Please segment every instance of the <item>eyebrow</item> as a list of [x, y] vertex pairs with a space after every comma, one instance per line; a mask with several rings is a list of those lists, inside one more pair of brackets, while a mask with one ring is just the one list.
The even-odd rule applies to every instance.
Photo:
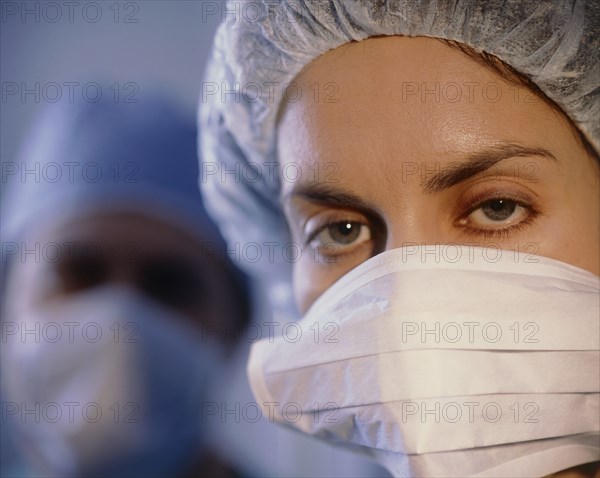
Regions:
[[[486, 171], [502, 160], [518, 157], [537, 156], [546, 158], [555, 162], [559, 162], [552, 153], [544, 148], [524, 146], [510, 143], [505, 143], [471, 153], [465, 156], [464, 160], [452, 164], [444, 170], [429, 177], [426, 181], [422, 181], [421, 185], [426, 193], [440, 192]], [[292, 197], [302, 197], [314, 202], [321, 203], [337, 207], [343, 207], [366, 211], [378, 211], [377, 207], [354, 194], [337, 187], [331, 186], [325, 183], [310, 183], [299, 186], [282, 197], [281, 202], [284, 203]]]
[[468, 154], [463, 161], [451, 164], [442, 171], [431, 175], [427, 180], [422, 181], [421, 185], [426, 193], [431, 193], [440, 192], [469, 179], [488, 170], [501, 161], [505, 159], [528, 156], [536, 156], [545, 158], [553, 161], [558, 162], [555, 156], [549, 151], [543, 148], [537, 147], [530, 147], [509, 143], [505, 143]]
[[325, 183], [308, 183], [310, 184], [301, 185], [296, 189], [291, 191], [284, 196], [281, 200], [282, 204], [292, 197], [302, 197], [314, 202], [322, 203], [336, 207], [343, 207], [366, 211], [370, 210], [375, 211], [376, 207], [360, 197], [354, 194], [337, 187], [333, 187]]

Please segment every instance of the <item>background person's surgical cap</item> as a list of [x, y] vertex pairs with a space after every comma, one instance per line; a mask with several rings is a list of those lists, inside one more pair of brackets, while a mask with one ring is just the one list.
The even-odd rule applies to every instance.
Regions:
[[27, 241], [31, 234], [37, 235], [47, 226], [55, 227], [76, 218], [100, 212], [128, 212], [139, 213], [175, 226], [203, 241], [214, 241], [214, 249], [223, 246], [219, 233], [204, 209], [198, 185], [197, 132], [194, 122], [185, 120], [174, 107], [159, 96], [150, 96], [136, 103], [116, 102], [110, 96], [97, 102], [83, 101], [70, 102], [66, 100], [45, 106], [30, 132], [24, 136], [22, 150], [16, 160], [2, 163], [2, 241]]
[[419, 0], [392, 1], [376, 0], [284, 0], [279, 1], [228, 2], [203, 84], [200, 103], [201, 149], [206, 174], [202, 181], [205, 203], [232, 247], [252, 243], [263, 245], [263, 260], [248, 261], [247, 269], [262, 277], [268, 269], [271, 299], [277, 309], [289, 311], [292, 254], [268, 254], [269, 244], [276, 243], [285, 248], [290, 239], [278, 198], [280, 187], [276, 153], [275, 121], [285, 88], [306, 65], [320, 55], [345, 43], [380, 35], [425, 36], [457, 41], [496, 56], [534, 82], [552, 100], [559, 105], [597, 151], [600, 147], [600, 85], [599, 49], [600, 1], [590, 1], [454, 0], [427, 1]]

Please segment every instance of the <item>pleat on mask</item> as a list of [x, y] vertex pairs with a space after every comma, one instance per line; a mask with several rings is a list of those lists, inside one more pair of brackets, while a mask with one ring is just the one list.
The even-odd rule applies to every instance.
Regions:
[[599, 278], [594, 274], [548, 258], [507, 251], [490, 254], [488, 250], [466, 246], [451, 246], [452, 255], [431, 257], [431, 246], [403, 248], [385, 252], [353, 269], [325, 292], [297, 325], [293, 335], [254, 344], [248, 368], [255, 396], [266, 414], [278, 422], [314, 436], [373, 455], [398, 476], [510, 476], [540, 476], [598, 459], [600, 448], [600, 379]]

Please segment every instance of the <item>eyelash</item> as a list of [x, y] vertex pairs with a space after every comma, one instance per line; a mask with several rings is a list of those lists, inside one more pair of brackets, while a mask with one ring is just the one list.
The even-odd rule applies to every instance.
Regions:
[[362, 221], [351, 218], [331, 218], [317, 228], [308, 237], [305, 242], [305, 246], [309, 246], [321, 232], [330, 227], [338, 224], [344, 222], [350, 222], [360, 224], [368, 227], [372, 230], [372, 227], [368, 221]]
[[502, 199], [506, 199], [512, 201], [519, 206], [524, 208], [527, 212], [527, 217], [519, 222], [503, 228], [480, 228], [467, 225], [460, 226], [469, 234], [478, 235], [482, 236], [487, 239], [495, 238], [500, 239], [508, 238], [515, 233], [519, 232], [529, 226], [533, 225], [533, 221], [543, 213], [530, 201], [515, 197], [513, 195], [501, 192], [494, 193], [480, 192], [469, 199], [468, 203], [460, 209], [465, 209], [468, 211], [460, 216], [459, 221], [465, 219], [475, 211], [490, 201]]
[[519, 232], [528, 226], [533, 224], [529, 217], [516, 224], [507, 227], [502, 229], [490, 229], [474, 228], [464, 227], [469, 229], [469, 233], [473, 233], [482, 236], [486, 239], [504, 239], [509, 237], [513, 234]]
[[[312, 247], [312, 244], [320, 234], [328, 228], [343, 222], [350, 222], [362, 225], [368, 228], [372, 236], [370, 240], [362, 243], [357, 246], [340, 250], [335, 248], [332, 254], [328, 250], [331, 246], [325, 243], [322, 253], [329, 257], [335, 258], [335, 260], [352, 260], [353, 256], [357, 256], [365, 253], [363, 246], [370, 243], [372, 244], [376, 243], [375, 235], [378, 229], [377, 224], [377, 219], [366, 216], [359, 218], [352, 214], [344, 214], [339, 216], [333, 216], [329, 218], [312, 232], [305, 241], [305, 247]], [[368, 254], [373, 255], [372, 251]]]
[[327, 220], [324, 224], [315, 229], [315, 231], [310, 234], [309, 235], [305, 241], [305, 247], [309, 247], [315, 240], [317, 236], [327, 228], [340, 222], [339, 220]]
[[[459, 225], [467, 234], [479, 236], [488, 239], [505, 239], [521, 231], [529, 226], [533, 225], [534, 220], [542, 214], [542, 213], [532, 201], [512, 194], [500, 191], [492, 193], [484, 191], [474, 195], [466, 201], [460, 206], [460, 210], [465, 211], [460, 216], [457, 222], [465, 219], [475, 211], [489, 202], [494, 200], [505, 199], [509, 200], [526, 210], [527, 216], [523, 219], [516, 223], [503, 228], [489, 228], [475, 227], [469, 224]], [[305, 247], [310, 245], [324, 230], [341, 222], [348, 221], [363, 225], [369, 228], [372, 234], [372, 241], [376, 240], [377, 229], [374, 222], [370, 219], [366, 220], [360, 220], [357, 218], [337, 216], [329, 219], [312, 233], [308, 237], [305, 242]], [[344, 255], [349, 255], [360, 252], [356, 248], [350, 248]]]

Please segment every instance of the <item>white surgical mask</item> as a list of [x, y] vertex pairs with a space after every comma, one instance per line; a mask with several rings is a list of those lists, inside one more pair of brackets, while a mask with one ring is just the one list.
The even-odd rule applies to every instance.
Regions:
[[159, 476], [175, 474], [197, 457], [203, 440], [201, 419], [202, 402], [218, 368], [221, 351], [178, 314], [147, 299], [132, 289], [118, 286], [108, 286], [56, 301], [42, 310], [23, 311], [14, 317], [4, 318], [2, 340], [3, 421], [7, 420], [29, 452], [28, 459], [36, 461], [38, 470], [53, 476]]
[[298, 332], [253, 345], [247, 371], [258, 403], [280, 423], [334, 443], [373, 455], [396, 476], [459, 477], [472, 476], [539, 477], [600, 458], [600, 385], [599, 276], [548, 258], [513, 252], [461, 246], [439, 246], [435, 255], [431, 245], [390, 250], [365, 262], [341, 278], [316, 301], [298, 325]]

